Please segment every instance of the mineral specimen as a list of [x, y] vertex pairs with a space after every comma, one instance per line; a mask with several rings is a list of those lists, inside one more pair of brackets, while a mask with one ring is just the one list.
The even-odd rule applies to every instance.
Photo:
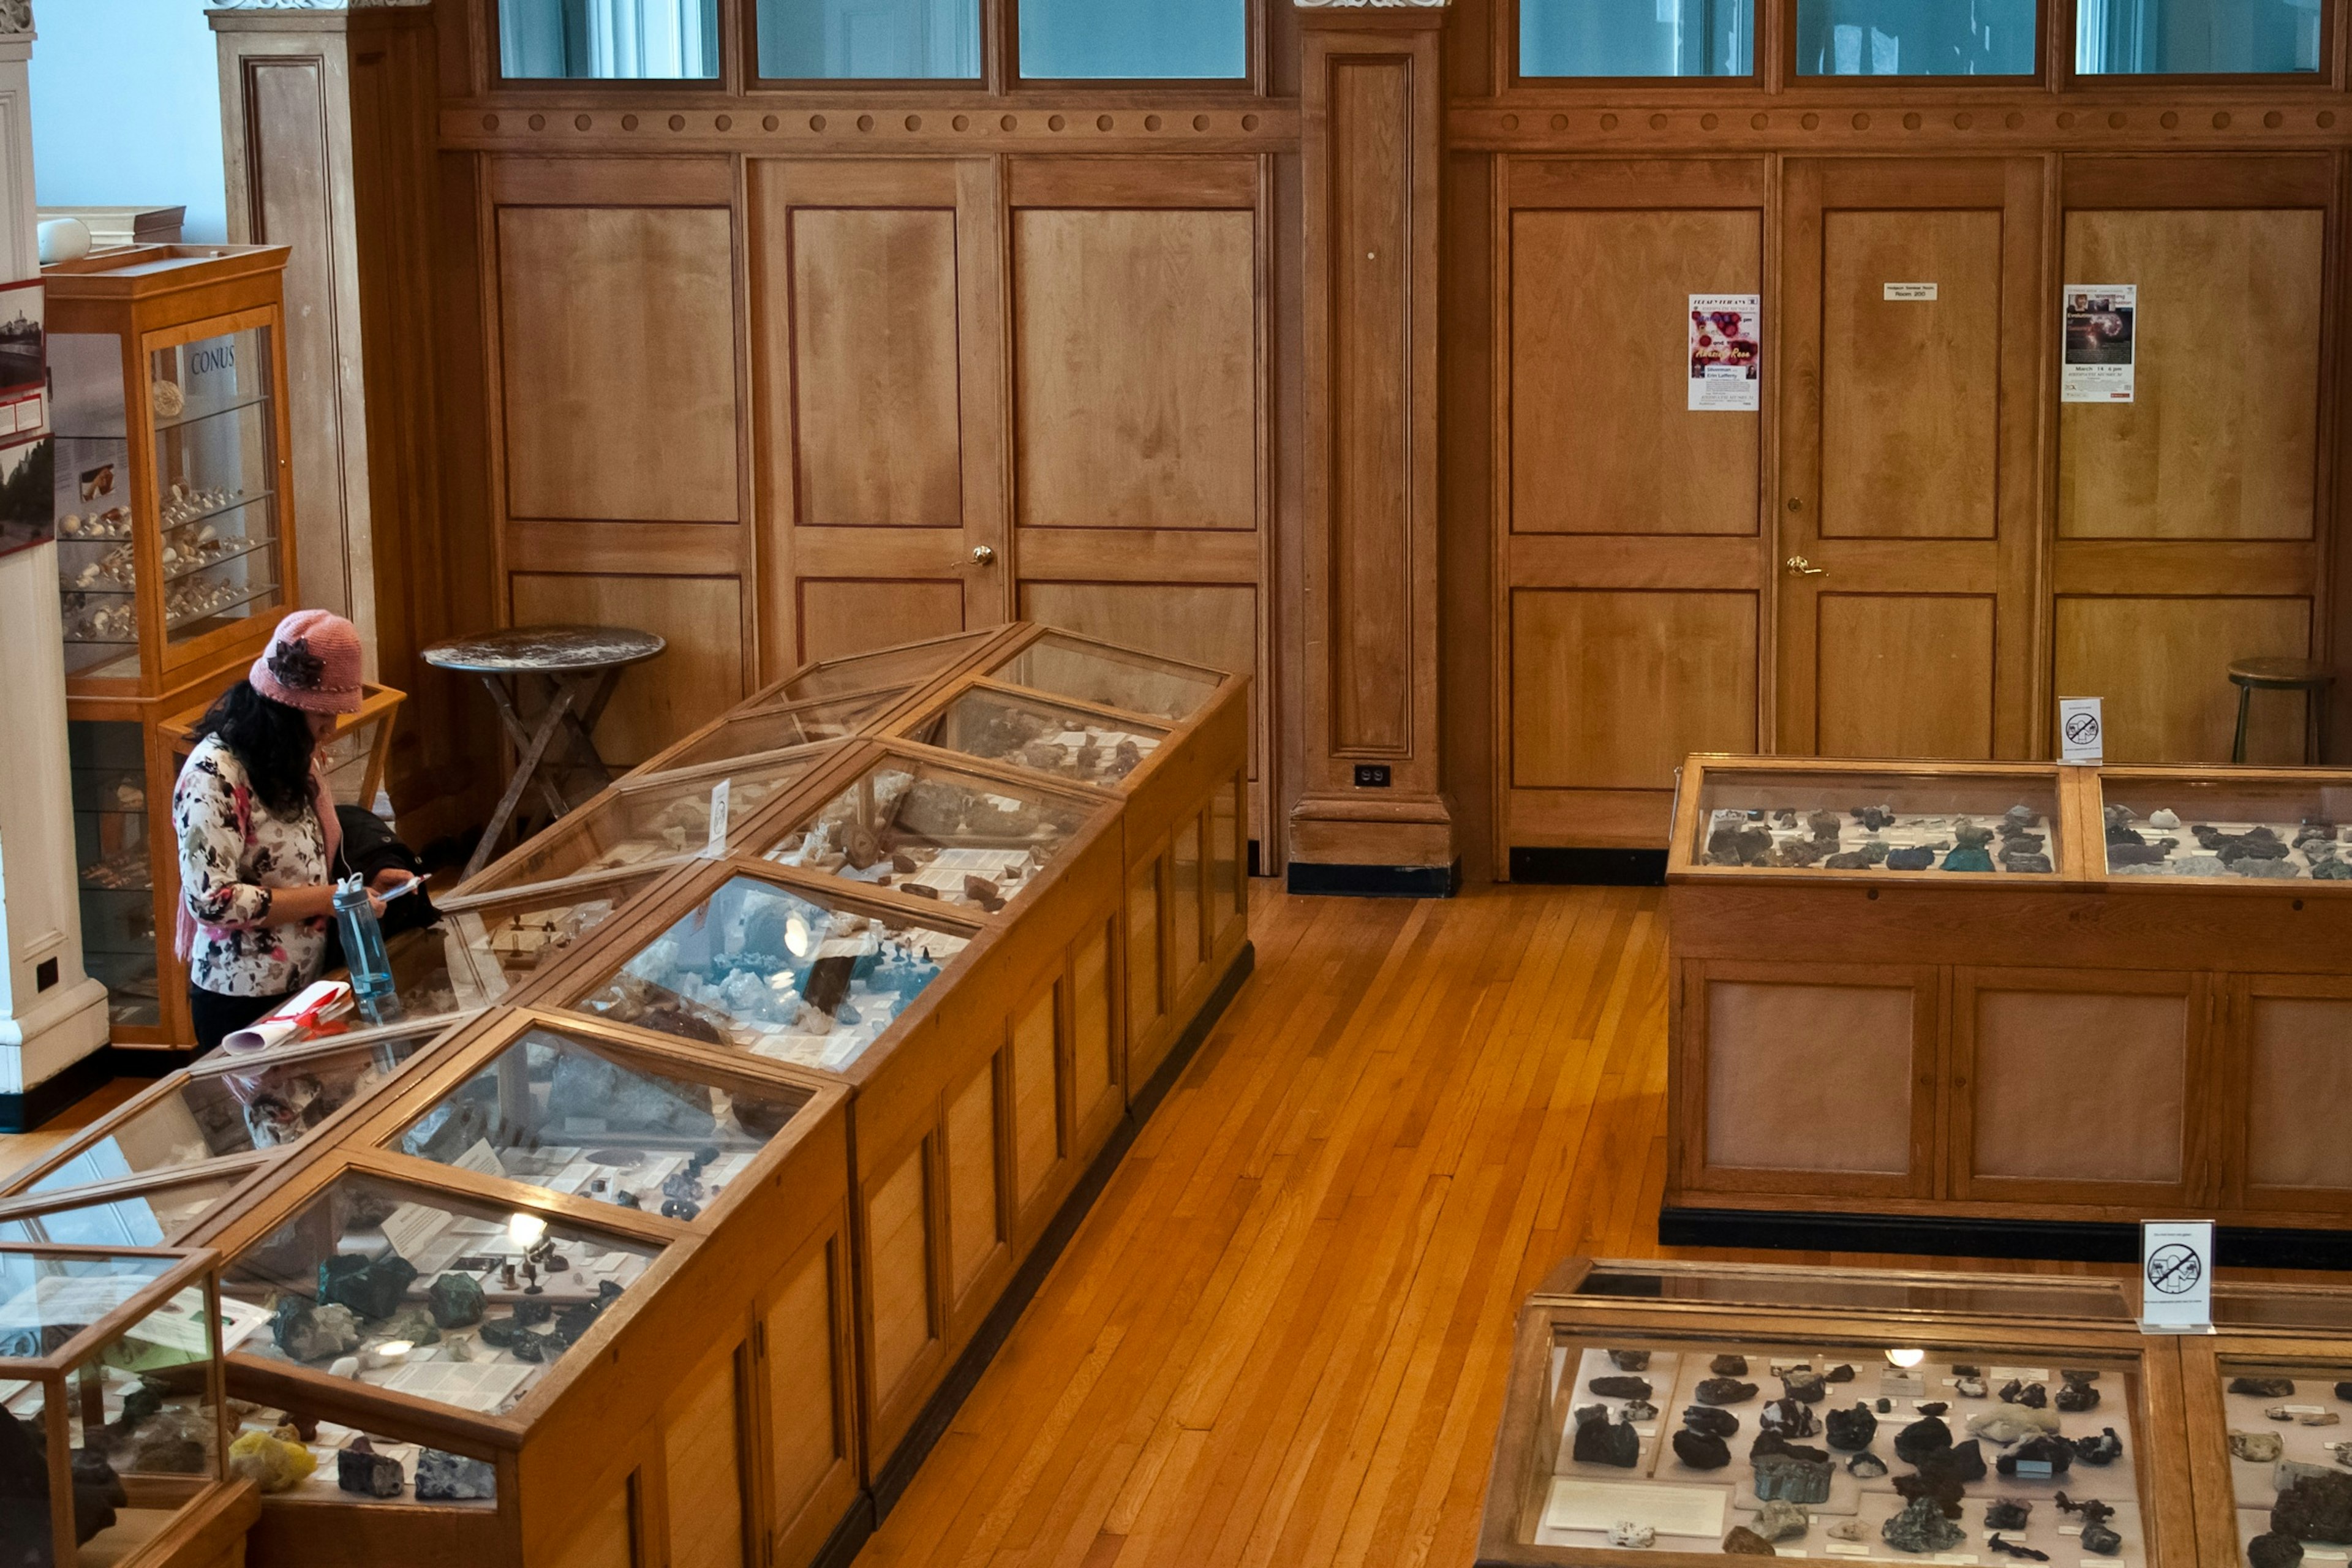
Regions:
[[1624, 1549], [1642, 1549], [1650, 1547], [1654, 1543], [1656, 1532], [1653, 1527], [1634, 1521], [1622, 1521], [1612, 1525], [1606, 1534], [1610, 1546]]
[[2282, 1438], [2275, 1433], [2233, 1431], [2229, 1434], [2229, 1446], [2232, 1458], [2260, 1464], [2270, 1464], [2282, 1457], [2284, 1446]]
[[2063, 1412], [2084, 1412], [2096, 1407], [2100, 1402], [2101, 1395], [2097, 1388], [2092, 1384], [2070, 1381], [2063, 1384], [2054, 1398], [2054, 1407]]
[[645, 1132], [684, 1140], [710, 1138], [717, 1127], [710, 1088], [669, 1078], [654, 1079], [584, 1051], [564, 1050], [557, 1057], [544, 1114], [548, 1124], [559, 1128], [573, 1118], [602, 1121], [609, 1133]]
[[2336, 1413], [2320, 1410], [2299, 1410], [2282, 1405], [2265, 1408], [2264, 1415], [2268, 1419], [2284, 1424], [2290, 1422], [2307, 1426], [2325, 1426], [2341, 1424], [2341, 1417]]
[[1912, 1499], [1901, 1512], [1889, 1519], [1882, 1527], [1882, 1537], [1887, 1545], [1913, 1553], [1948, 1551], [1967, 1538], [1965, 1530], [1946, 1518], [1935, 1500], [1924, 1497]]
[[1825, 1453], [1817, 1464], [1799, 1452], [1760, 1452], [1751, 1457], [1755, 1493], [1758, 1499], [1796, 1504], [1817, 1504], [1828, 1501], [1833, 1477]]
[[1829, 1411], [1824, 1417], [1825, 1439], [1831, 1448], [1853, 1453], [1870, 1447], [1877, 1429], [1877, 1419], [1866, 1405], [1858, 1403], [1849, 1409]]
[[1810, 1530], [1811, 1517], [1805, 1509], [1785, 1500], [1766, 1500], [1759, 1511], [1752, 1529], [1765, 1540], [1775, 1542], [1801, 1538]]
[[1889, 1397], [1880, 1396], [1876, 1401], [1874, 1408], [1876, 1413], [1880, 1415], [1891, 1414], [1893, 1407], [1893, 1402]]
[[1897, 1457], [1916, 1466], [1922, 1458], [1949, 1448], [1953, 1443], [1950, 1430], [1941, 1419], [1925, 1418], [1906, 1426], [1895, 1436], [1894, 1445]]
[[2021, 1530], [2028, 1527], [2032, 1506], [2032, 1500], [2001, 1497], [1988, 1503], [1983, 1521], [1988, 1530]]
[[486, 1307], [486, 1297], [478, 1282], [467, 1274], [446, 1273], [435, 1279], [427, 1293], [427, 1303], [435, 1323], [443, 1329], [463, 1328], [481, 1321]]
[[1640, 1437], [1630, 1424], [1611, 1419], [1605, 1407], [1594, 1405], [1575, 1411], [1577, 1426], [1571, 1454], [1576, 1460], [1631, 1469], [1640, 1461]]
[[1956, 847], [1946, 854], [1941, 868], [1949, 872], [1991, 872], [1994, 868], [1991, 856], [1983, 847]]
[[1794, 1399], [1768, 1401], [1759, 1415], [1759, 1427], [1790, 1437], [1812, 1436], [1818, 1429], [1813, 1413], [1810, 1405]]
[[1950, 1480], [1963, 1485], [1982, 1479], [1987, 1473], [1980, 1443], [1971, 1437], [1947, 1449], [1924, 1455], [1915, 1462], [1921, 1476], [1939, 1480]]
[[1895, 823], [1896, 819], [1890, 805], [1854, 808], [1851, 815], [1863, 825], [1866, 831], [1876, 832]]
[[1959, 1376], [1955, 1378], [1954, 1388], [1956, 1394], [1962, 1398], [1979, 1399], [1987, 1397], [1988, 1390], [1986, 1382], [1983, 1378], [1975, 1376]]
[[1998, 1444], [2010, 1444], [2033, 1435], [2056, 1431], [2060, 1424], [2055, 1414], [2033, 1411], [2022, 1406], [2004, 1405], [1986, 1413], [1969, 1417], [1967, 1424], [1971, 1434]]
[[1685, 1426], [1694, 1431], [1726, 1438], [1737, 1435], [1740, 1426], [1739, 1419], [1728, 1411], [1704, 1405], [1693, 1405], [1685, 1408], [1683, 1417]]
[[2266, 1531], [2254, 1537], [2247, 1546], [2247, 1559], [2251, 1568], [2297, 1568], [2305, 1555], [2303, 1543], [2294, 1537], [2273, 1531]]
[[427, 1447], [420, 1450], [415, 1467], [415, 1495], [421, 1501], [444, 1501], [484, 1500], [496, 1498], [495, 1469], [488, 1462]]
[[1607, 1353], [1611, 1363], [1622, 1372], [1635, 1373], [1646, 1370], [1650, 1363], [1653, 1352], [1646, 1350], [1632, 1350], [1612, 1349]]
[[2352, 1402], [2352, 1381], [2336, 1383], [2334, 1389], [2335, 1396], [2340, 1401]]
[[1807, 1370], [1791, 1372], [1781, 1377], [1785, 1398], [1809, 1405], [1820, 1402], [1826, 1394], [1825, 1379], [1818, 1373]]
[[253, 1480], [257, 1489], [266, 1494], [289, 1490], [314, 1471], [316, 1462], [308, 1447], [269, 1432], [247, 1432], [237, 1437], [228, 1449], [227, 1467], [232, 1475]]
[[1777, 1552], [1771, 1544], [1748, 1528], [1741, 1526], [1733, 1529], [1725, 1538], [1721, 1550], [1727, 1555], [1778, 1556]]
[[2278, 1497], [2271, 1512], [2272, 1531], [2301, 1540], [2339, 1543], [2352, 1542], [2352, 1471], [2298, 1476]]
[[2032, 1562], [2050, 1562], [2049, 1554], [2039, 1550], [2008, 1542], [1996, 1533], [1989, 1536], [1987, 1543], [1989, 1549], [1996, 1554]]
[[2078, 1437], [2074, 1444], [2077, 1461], [2089, 1466], [2106, 1467], [2123, 1455], [2123, 1446], [2114, 1427], [2106, 1427], [2100, 1436]]
[[2040, 1383], [2023, 1384], [2017, 1380], [2012, 1380], [2000, 1389], [1999, 1398], [2005, 1403], [2013, 1403], [2030, 1409], [2041, 1409], [2047, 1406], [2048, 1397], [2045, 1386]]
[[407, 1288], [418, 1276], [415, 1268], [396, 1254], [388, 1253], [379, 1259], [354, 1254], [339, 1254], [323, 1260], [318, 1267], [318, 1300], [322, 1303], [341, 1303], [365, 1319], [383, 1319], [395, 1310]]
[[2292, 1396], [2295, 1391], [2295, 1384], [2290, 1379], [2240, 1376], [2232, 1379], [2227, 1388], [2228, 1394], [2265, 1398], [2281, 1398]]
[[1897, 871], [1928, 869], [1935, 864], [1935, 851], [1923, 847], [1904, 847], [1890, 850], [1885, 858], [1886, 869]]
[[1859, 1519], [1845, 1519], [1832, 1523], [1826, 1527], [1825, 1533], [1830, 1539], [1843, 1542], [1861, 1542], [1866, 1539], [1864, 1527]]
[[1727, 1468], [1731, 1460], [1731, 1454], [1723, 1437], [1708, 1433], [1685, 1428], [1675, 1433], [1672, 1441], [1673, 1450], [1683, 1464], [1694, 1469], [1709, 1470]]
[[1730, 1378], [1745, 1377], [1748, 1369], [1747, 1359], [1743, 1355], [1725, 1354], [1714, 1357], [1710, 1364], [1710, 1372], [1717, 1376]]
[[1933, 1503], [1945, 1519], [1958, 1520], [1962, 1517], [1966, 1485], [1955, 1477], [1945, 1475], [1931, 1475], [1924, 1471], [1917, 1474], [1895, 1477], [1893, 1483], [1896, 1495], [1905, 1500], [1925, 1500]]
[[2074, 1446], [2063, 1437], [2044, 1433], [2029, 1438], [2000, 1456], [1997, 1463], [2000, 1473], [2005, 1476], [2020, 1475], [2046, 1477], [2064, 1474], [2070, 1469], [2074, 1455]]
[[2054, 1495], [2054, 1503], [2061, 1511], [2077, 1516], [2084, 1525], [2103, 1522], [2114, 1516], [2115, 1509], [2097, 1499], [2073, 1500], [2063, 1489]]
[[2123, 1542], [2120, 1535], [2103, 1522], [2084, 1525], [2079, 1539], [2081, 1546], [2084, 1551], [2100, 1555], [2113, 1556], [2120, 1552]]
[[337, 1454], [338, 1487], [342, 1491], [378, 1498], [400, 1497], [405, 1487], [403, 1467], [396, 1458], [376, 1453], [365, 1436], [359, 1436]]
[[274, 1324], [275, 1343], [291, 1360], [308, 1363], [330, 1360], [357, 1349], [362, 1337], [353, 1312], [341, 1304], [316, 1306], [298, 1296], [281, 1298]]
[[1757, 1384], [1738, 1381], [1728, 1376], [1702, 1380], [1693, 1392], [1699, 1404], [1717, 1406], [1741, 1404], [1755, 1398], [1759, 1391]]
[[1889, 1468], [1873, 1452], [1866, 1451], [1855, 1455], [1847, 1461], [1846, 1467], [1849, 1473], [1859, 1479], [1867, 1479], [1886, 1476]]
[[1643, 1423], [1654, 1420], [1659, 1414], [1658, 1406], [1646, 1400], [1628, 1400], [1622, 1408], [1625, 1419], [1632, 1422]]
[[1940, 1401], [1920, 1403], [1916, 1407], [1920, 1415], [1940, 1417], [1948, 1413], [1949, 1405], [1946, 1402]]
[[1588, 1392], [1597, 1396], [1627, 1399], [1648, 1399], [1654, 1389], [1647, 1379], [1633, 1376], [1603, 1376], [1591, 1379], [1588, 1384]]
[[1835, 1384], [1852, 1382], [1855, 1380], [1855, 1369], [1849, 1363], [1841, 1363], [1828, 1369], [1822, 1375], [1824, 1381], [1829, 1384]]

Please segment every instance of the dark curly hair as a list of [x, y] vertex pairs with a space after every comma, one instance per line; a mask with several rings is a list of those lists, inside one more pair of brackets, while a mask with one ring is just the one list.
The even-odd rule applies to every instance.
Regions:
[[315, 803], [311, 773], [314, 742], [305, 713], [265, 695], [245, 679], [226, 690], [194, 729], [193, 738], [198, 742], [216, 734], [244, 765], [256, 796], [273, 816], [292, 819]]

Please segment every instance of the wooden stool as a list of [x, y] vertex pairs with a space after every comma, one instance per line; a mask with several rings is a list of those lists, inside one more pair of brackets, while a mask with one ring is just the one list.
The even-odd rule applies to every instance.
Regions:
[[[610, 773], [593, 745], [593, 730], [611, 697], [622, 669], [662, 654], [667, 641], [659, 636], [629, 628], [582, 626], [550, 626], [520, 628], [440, 642], [423, 650], [422, 658], [434, 668], [478, 675], [488, 691], [518, 754], [515, 773], [464, 870], [468, 879], [486, 863], [513, 816], [525, 790], [536, 783], [551, 813], [559, 817], [570, 810], [570, 803], [541, 766], [559, 731], [566, 735], [578, 763], [602, 784], [610, 782]], [[525, 724], [520, 710], [521, 686], [526, 679], [543, 680], [549, 688], [548, 700], [534, 726]]]
[[2335, 679], [2331, 670], [2313, 661], [2283, 658], [2257, 658], [2233, 661], [2229, 669], [2229, 679], [2241, 689], [2231, 763], [2245, 763], [2251, 698], [2255, 689], [2303, 691], [2306, 696], [2305, 764], [2316, 764], [2325, 757], [2324, 700]]

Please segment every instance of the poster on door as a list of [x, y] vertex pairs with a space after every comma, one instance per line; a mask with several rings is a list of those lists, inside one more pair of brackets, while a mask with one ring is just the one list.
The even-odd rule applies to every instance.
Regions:
[[1689, 384], [1687, 407], [1691, 411], [1754, 411], [1760, 408], [1760, 302], [1759, 295], [1693, 295], [1689, 296]]
[[2135, 399], [2137, 285], [2065, 285], [2063, 300], [2064, 316], [2062, 401], [2068, 403], [2128, 404]]

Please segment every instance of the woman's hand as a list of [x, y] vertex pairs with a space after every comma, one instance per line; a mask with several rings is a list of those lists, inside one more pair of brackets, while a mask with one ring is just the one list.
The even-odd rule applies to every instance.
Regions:
[[[369, 884], [373, 893], [387, 898], [418, 880], [415, 874], [400, 868], [388, 868], [378, 872]], [[382, 898], [377, 902], [377, 914], [382, 915]]]

